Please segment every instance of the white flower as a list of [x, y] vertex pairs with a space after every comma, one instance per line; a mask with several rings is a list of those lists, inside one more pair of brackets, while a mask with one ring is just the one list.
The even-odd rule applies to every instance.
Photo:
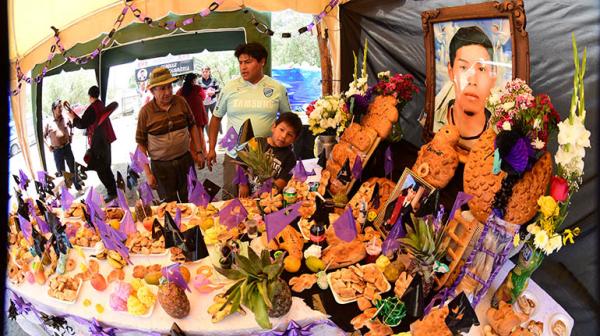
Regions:
[[530, 233], [535, 235], [537, 233], [541, 230], [539, 226], [535, 224], [531, 224], [527, 226], [527, 231]]
[[535, 247], [544, 250], [546, 245], [547, 244], [549, 239], [547, 234], [546, 231], [542, 230], [541, 230], [535, 234], [534, 243]]
[[506, 121], [505, 120], [502, 124], [502, 129], [506, 131], [510, 131], [512, 127], [511, 126], [510, 122]]
[[559, 130], [558, 137], [557, 136], [559, 145], [570, 144], [575, 144], [582, 147], [590, 147], [590, 142], [589, 138], [591, 134], [585, 127], [582, 120], [578, 117], [574, 117], [572, 124], [568, 118], [562, 121], [558, 125]]
[[501, 90], [497, 89], [499, 88], [494, 88], [492, 91], [491, 95], [488, 98], [488, 105], [496, 105], [500, 103]]
[[382, 78], [389, 78], [390, 76], [390, 71], [386, 71], [384, 72], [379, 72], [377, 75], [377, 77], [381, 79]]
[[541, 125], [541, 119], [537, 118], [534, 120], [533, 129], [538, 130], [540, 129]]
[[534, 148], [539, 150], [540, 149], [544, 148], [545, 143], [538, 138], [536, 138], [531, 144]]
[[503, 104], [502, 103], [502, 107], [504, 111], [508, 111], [514, 107], [515, 106], [515, 102], [513, 101], [509, 101], [511, 102], [507, 102]]
[[548, 244], [551, 248], [551, 252], [558, 251], [562, 246], [562, 237], [559, 235], [555, 235], [551, 238], [550, 239]]

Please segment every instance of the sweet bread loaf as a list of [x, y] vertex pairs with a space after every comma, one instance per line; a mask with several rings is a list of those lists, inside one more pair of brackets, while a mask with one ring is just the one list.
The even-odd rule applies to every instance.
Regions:
[[395, 97], [389, 95], [387, 96], [377, 96], [374, 100], [370, 105], [368, 109], [368, 114], [377, 115], [387, 120], [392, 123], [397, 122], [399, 117], [398, 112], [396, 105], [397, 102]]
[[350, 167], [353, 167], [356, 157], [359, 153], [353, 149], [349, 143], [344, 142], [340, 142], [334, 146], [332, 152], [331, 157], [335, 162], [341, 166], [345, 163], [348, 158]]
[[451, 181], [459, 162], [459, 156], [454, 147], [458, 142], [460, 135], [457, 128], [452, 125], [444, 125], [436, 134], [430, 142], [422, 146], [419, 151], [417, 159], [412, 169], [419, 176], [436, 188], [443, 188]]
[[350, 143], [354, 148], [364, 153], [368, 152], [372, 145], [375, 141], [378, 135], [376, 131], [368, 127], [364, 127], [357, 123], [353, 123], [348, 127], [346, 128], [342, 135], [340, 141]]
[[373, 129], [379, 137], [384, 138], [388, 137], [392, 129], [392, 123], [388, 120], [378, 115], [372, 114], [367, 114], [362, 118], [361, 123], [364, 127]]

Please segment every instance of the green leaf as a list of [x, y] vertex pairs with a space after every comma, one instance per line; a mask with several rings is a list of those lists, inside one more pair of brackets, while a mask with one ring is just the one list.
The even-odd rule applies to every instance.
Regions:
[[244, 271], [250, 276], [254, 277], [258, 277], [260, 270], [257, 265], [252, 264], [252, 262], [246, 257], [239, 254], [235, 254], [235, 257], [236, 265]]
[[268, 249], [266, 249], [261, 252], [261, 262], [264, 272], [264, 267], [265, 267], [271, 264], [270, 254]]
[[255, 296], [253, 299], [253, 306], [254, 306], [252, 310], [255, 315], [255, 319], [259, 325], [264, 329], [271, 329], [272, 325], [269, 320], [267, 307], [265, 303], [260, 296]]
[[253, 249], [250, 247], [248, 247], [248, 257], [251, 264], [256, 266], [258, 270], [262, 264], [260, 259]]
[[272, 306], [272, 304], [269, 298], [269, 296], [267, 290], [267, 286], [265, 281], [259, 281], [261, 282], [257, 282], [257, 285], [258, 291], [263, 299], [267, 307], [271, 308]]
[[278, 277], [282, 268], [281, 264], [272, 264], [265, 267], [264, 267], [263, 271], [267, 274], [268, 278], [268, 280], [272, 280]]
[[244, 274], [238, 270], [234, 269], [225, 269], [215, 266], [214, 265], [215, 270], [224, 276], [231, 280], [238, 280], [246, 277]]
[[254, 309], [253, 304], [253, 298], [259, 295], [256, 286], [256, 282], [252, 282], [247, 284], [245, 288], [245, 290], [242, 294], [242, 303], [246, 306], [251, 310], [253, 311]]
[[233, 293], [233, 298], [231, 299], [232, 305], [231, 311], [232, 313], [238, 311], [240, 307], [241, 299], [241, 290], [238, 290]]
[[240, 287], [245, 281], [246, 280], [240, 280], [230, 287], [229, 288], [224, 294], [224, 296], [228, 296], [234, 291]]

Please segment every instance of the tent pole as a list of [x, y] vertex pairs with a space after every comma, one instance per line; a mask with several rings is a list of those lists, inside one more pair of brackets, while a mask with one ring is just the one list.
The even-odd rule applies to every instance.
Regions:
[[322, 29], [322, 24], [320, 21], [316, 26], [317, 33], [317, 37], [319, 49], [321, 66], [322, 78], [322, 96], [331, 95], [332, 91], [332, 74], [331, 55], [328, 46], [328, 39], [327, 28]]

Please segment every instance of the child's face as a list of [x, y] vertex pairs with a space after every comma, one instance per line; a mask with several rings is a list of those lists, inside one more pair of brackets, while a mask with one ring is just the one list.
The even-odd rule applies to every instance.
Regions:
[[296, 139], [297, 135], [293, 128], [288, 125], [284, 122], [280, 122], [279, 124], [273, 124], [271, 130], [272, 132], [271, 139], [275, 147], [286, 147], [291, 145]]
[[490, 56], [485, 48], [479, 45], [469, 45], [461, 47], [457, 50], [454, 64], [448, 66], [448, 71], [450, 79], [454, 84], [455, 90], [455, 104], [459, 105], [465, 113], [471, 116], [478, 113], [483, 113], [486, 100], [495, 84], [496, 80], [496, 74], [489, 63], [491, 60]]

